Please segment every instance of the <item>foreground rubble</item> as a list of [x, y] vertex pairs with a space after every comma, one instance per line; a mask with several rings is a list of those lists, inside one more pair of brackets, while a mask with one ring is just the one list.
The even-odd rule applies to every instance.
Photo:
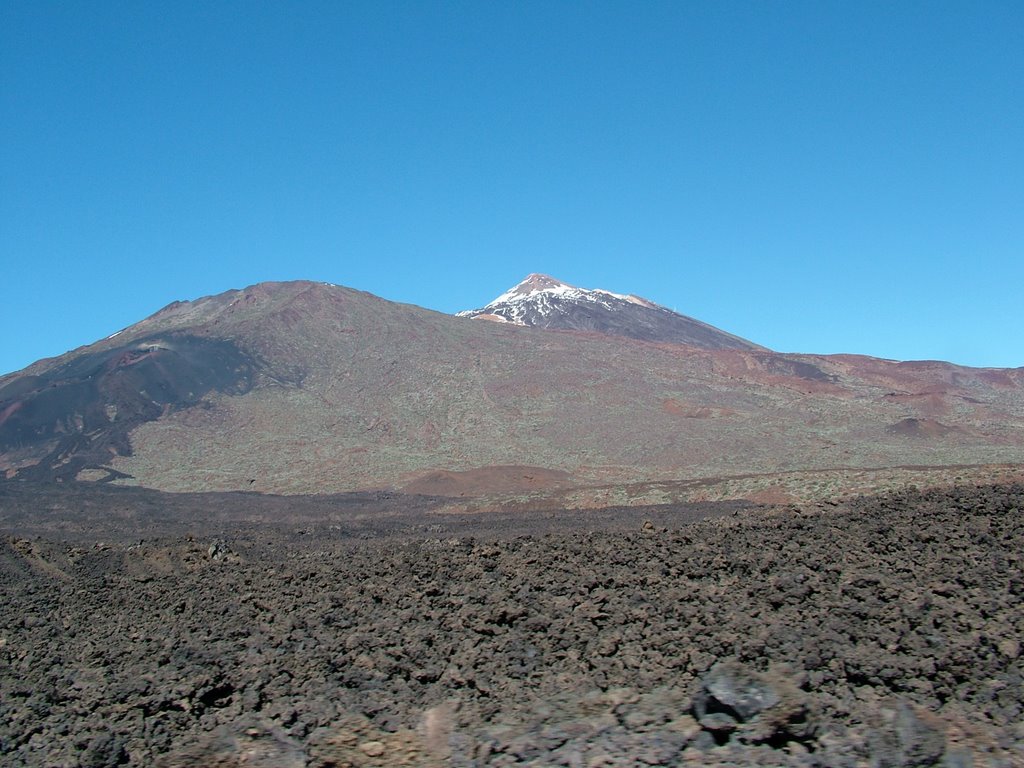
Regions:
[[621, 530], [443, 538], [394, 536], [362, 541], [328, 530], [299, 537], [277, 530], [107, 543], [10, 536], [0, 546], [0, 751], [4, 764], [35, 766], [466, 766], [551, 765], [992, 766], [1024, 766], [1024, 680], [1020, 646], [1024, 633], [1024, 487], [1005, 486], [902, 493], [817, 508], [764, 508], [675, 528], [651, 523]]

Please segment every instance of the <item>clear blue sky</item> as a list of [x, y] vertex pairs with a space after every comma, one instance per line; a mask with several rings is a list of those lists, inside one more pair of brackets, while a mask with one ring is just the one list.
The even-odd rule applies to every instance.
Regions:
[[531, 272], [545, 272], [577, 285], [636, 293], [780, 351], [864, 353], [903, 359], [936, 358], [976, 365], [1024, 367], [1024, 2], [1004, 2], [551, 2], [64, 2], [0, 0], [0, 373], [103, 337], [169, 303], [262, 281], [304, 278], [339, 283], [446, 312], [480, 306]]

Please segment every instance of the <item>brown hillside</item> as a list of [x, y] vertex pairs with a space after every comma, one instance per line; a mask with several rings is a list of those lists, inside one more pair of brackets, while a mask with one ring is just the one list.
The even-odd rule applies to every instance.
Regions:
[[[544, 330], [452, 317], [329, 284], [271, 283], [171, 306], [112, 338], [0, 379], [0, 470], [10, 476], [104, 479], [170, 490], [253, 490], [282, 493], [318, 493], [406, 486], [418, 477], [472, 478], [460, 492], [483, 490], [475, 478], [488, 478], [507, 491], [501, 467], [539, 467], [580, 486], [667, 481], [840, 468], [1024, 463], [1024, 370], [971, 369], [939, 362], [902, 363], [852, 356], [786, 355], [757, 350], [711, 350], [596, 334]], [[942, 423], [944, 430], [926, 429], [927, 439], [892, 427], [908, 420]]]

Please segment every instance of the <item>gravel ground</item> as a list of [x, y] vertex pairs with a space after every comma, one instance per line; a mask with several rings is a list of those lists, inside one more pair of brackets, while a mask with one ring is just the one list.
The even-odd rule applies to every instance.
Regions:
[[559, 530], [548, 517], [542, 531], [520, 536], [506, 523], [482, 535], [451, 535], [448, 524], [389, 527], [377, 536], [335, 524], [257, 526], [221, 520], [213, 537], [196, 535], [201, 513], [187, 524], [193, 536], [162, 534], [148, 539], [7, 535], [0, 546], [0, 763], [29, 766], [485, 766], [769, 765], [774, 766], [1024, 766], [1024, 486], [1000, 486], [896, 494], [819, 507], [651, 511], [649, 520], [595, 516], [595, 530]]

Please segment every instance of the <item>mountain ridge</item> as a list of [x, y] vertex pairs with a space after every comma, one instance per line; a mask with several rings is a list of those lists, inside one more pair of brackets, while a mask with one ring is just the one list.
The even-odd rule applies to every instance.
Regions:
[[757, 349], [713, 349], [599, 333], [559, 332], [498, 322], [473, 322], [339, 286], [302, 281], [260, 284], [166, 307], [106, 339], [0, 378], [0, 477], [104, 481], [173, 490], [252, 490], [276, 493], [321, 493], [439, 486], [484, 494], [489, 484], [501, 489], [605, 487], [626, 484], [689, 482], [728, 476], [911, 465], [934, 466], [1024, 463], [1024, 369], [973, 369], [942, 362], [893, 362], [868, 357], [783, 354]]

